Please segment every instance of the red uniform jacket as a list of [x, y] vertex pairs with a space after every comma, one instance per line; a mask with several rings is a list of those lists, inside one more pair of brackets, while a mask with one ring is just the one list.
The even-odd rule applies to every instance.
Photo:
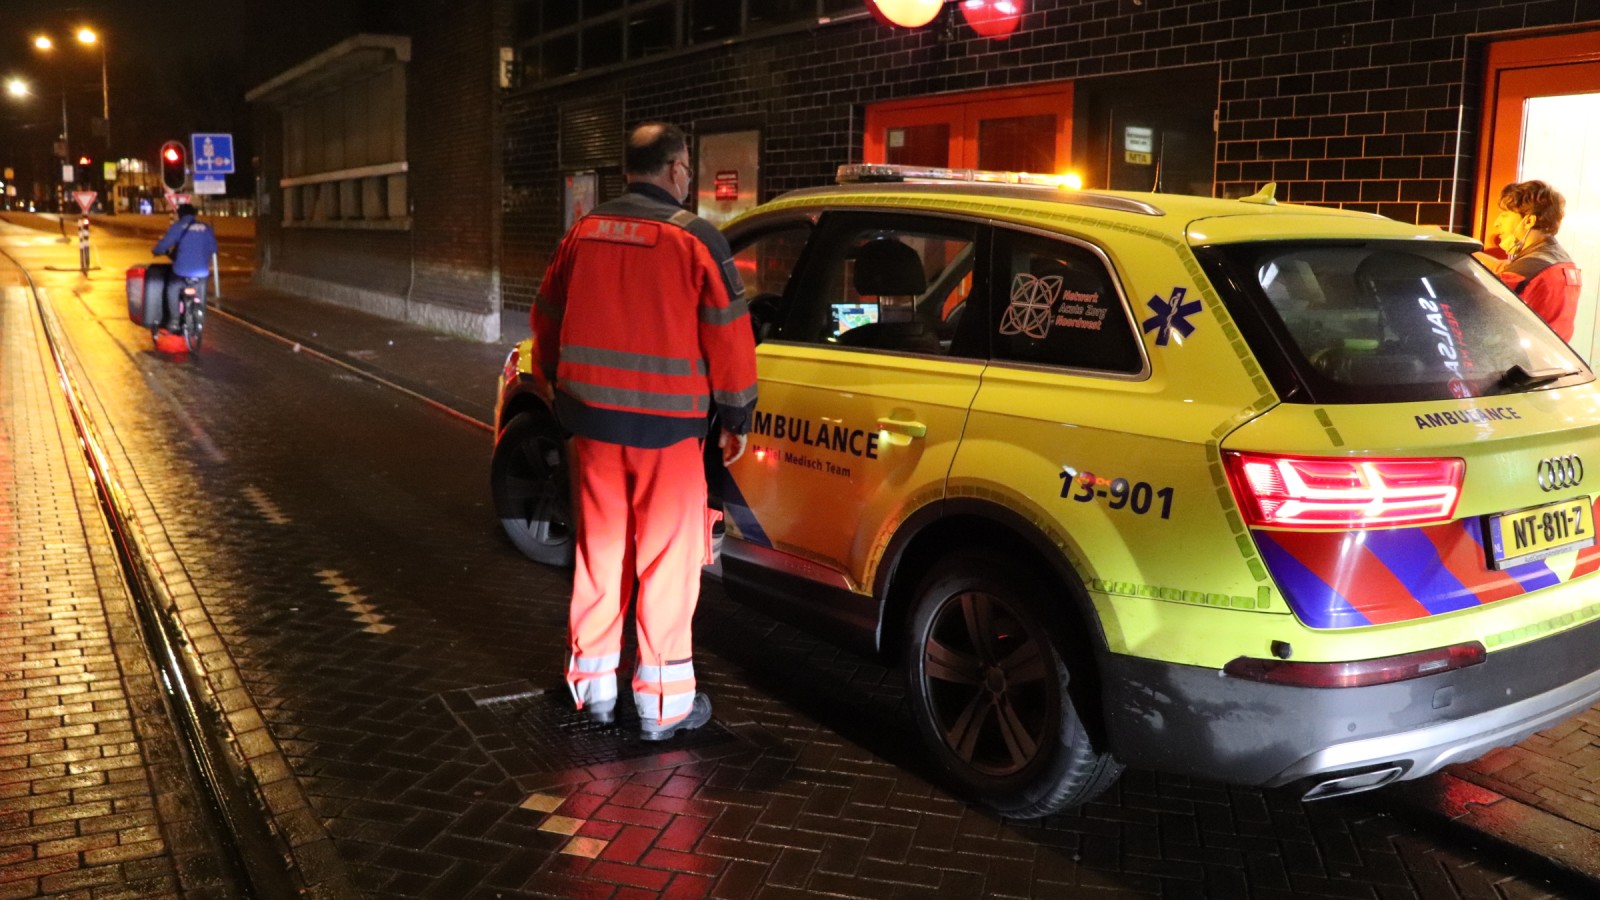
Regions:
[[1564, 250], [1553, 238], [1547, 238], [1527, 254], [1518, 257], [1502, 269], [1499, 277], [1566, 342], [1572, 340], [1581, 285], [1581, 274]]
[[557, 418], [568, 431], [596, 440], [641, 448], [663, 448], [689, 437], [706, 437], [708, 415], [715, 407], [721, 428], [737, 434], [747, 433], [756, 399], [754, 343], [741, 282], [725, 238], [713, 225], [679, 207], [663, 189], [636, 183], [622, 196], [598, 206], [567, 233], [548, 268], [531, 316], [538, 364], [555, 386]]

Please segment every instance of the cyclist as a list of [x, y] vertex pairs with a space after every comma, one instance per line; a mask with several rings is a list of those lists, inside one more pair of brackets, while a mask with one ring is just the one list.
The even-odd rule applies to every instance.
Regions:
[[192, 204], [184, 203], [177, 208], [178, 217], [153, 249], [154, 254], [171, 256], [173, 276], [167, 280], [164, 293], [165, 319], [163, 330], [171, 334], [180, 334], [182, 325], [179, 317], [180, 294], [186, 285], [195, 288], [197, 296], [204, 296], [206, 279], [210, 273], [210, 262], [218, 250], [212, 226], [198, 220], [196, 208]]

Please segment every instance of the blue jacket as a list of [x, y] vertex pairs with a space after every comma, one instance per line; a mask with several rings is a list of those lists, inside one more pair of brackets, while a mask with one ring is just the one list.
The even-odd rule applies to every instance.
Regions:
[[180, 277], [191, 278], [204, 278], [209, 274], [212, 257], [218, 250], [212, 227], [193, 216], [183, 216], [173, 223], [152, 251], [156, 255], [165, 255], [175, 250], [173, 273]]

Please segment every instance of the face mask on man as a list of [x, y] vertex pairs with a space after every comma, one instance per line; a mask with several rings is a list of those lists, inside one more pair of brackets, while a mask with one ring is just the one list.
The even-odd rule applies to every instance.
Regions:
[[[692, 180], [692, 173], [689, 162], [685, 160], [674, 160], [669, 164], [674, 193], [678, 201], [682, 203], [687, 201]], [[679, 187], [680, 169], [682, 174], [682, 186]]]

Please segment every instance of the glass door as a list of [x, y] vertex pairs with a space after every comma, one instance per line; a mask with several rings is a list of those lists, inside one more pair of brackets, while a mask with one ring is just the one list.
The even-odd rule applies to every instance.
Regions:
[[1496, 213], [1499, 190], [1507, 183], [1536, 179], [1548, 182], [1566, 197], [1565, 216], [1557, 238], [1584, 274], [1572, 344], [1591, 365], [1600, 346], [1597, 300], [1600, 296], [1600, 32], [1501, 42], [1490, 47], [1477, 215], [1475, 232], [1486, 243], [1493, 239], [1487, 228]]

